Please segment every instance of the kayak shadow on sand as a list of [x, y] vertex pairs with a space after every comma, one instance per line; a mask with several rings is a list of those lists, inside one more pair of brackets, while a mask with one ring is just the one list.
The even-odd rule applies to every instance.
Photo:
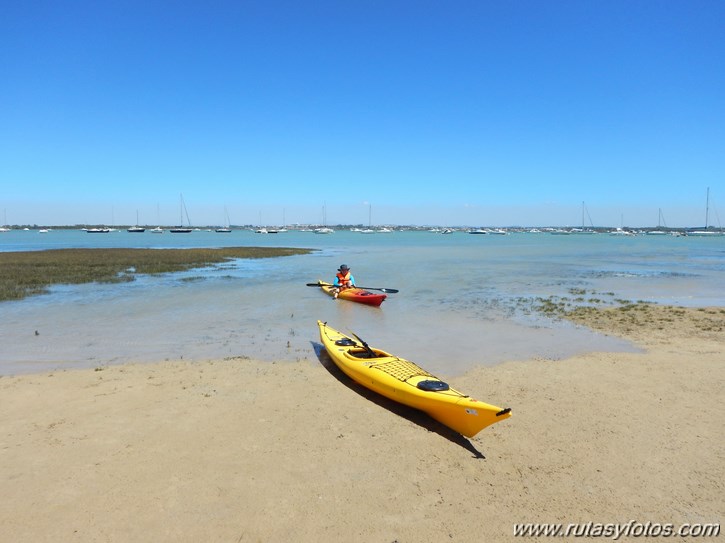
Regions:
[[391, 412], [427, 430], [438, 434], [472, 453], [474, 458], [485, 459], [484, 455], [465, 437], [433, 419], [421, 411], [398, 403], [372, 391], [357, 383], [342, 372], [329, 356], [322, 344], [311, 342], [317, 357], [323, 367], [342, 384], [366, 399]]

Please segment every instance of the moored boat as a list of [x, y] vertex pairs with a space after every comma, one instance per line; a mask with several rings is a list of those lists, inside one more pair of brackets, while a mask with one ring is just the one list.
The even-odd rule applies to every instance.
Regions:
[[327, 294], [336, 298], [374, 306], [380, 306], [387, 297], [386, 294], [379, 293], [374, 293], [364, 289], [354, 287], [340, 290], [330, 283], [318, 281], [318, 286]]
[[[188, 212], [186, 209], [185, 203], [182, 195], [180, 193], [180, 223], [179, 227], [171, 228], [169, 233], [192, 233], [191, 223], [189, 219]], [[188, 226], [184, 226], [184, 220], [183, 222], [184, 212], [186, 216]]]
[[484, 428], [511, 416], [511, 408], [505, 409], [476, 400], [452, 388], [446, 383], [421, 368], [412, 362], [375, 348], [371, 347], [357, 336], [351, 337], [336, 330], [323, 321], [318, 321], [319, 332], [322, 343], [333, 362], [349, 377], [363, 386], [394, 401], [422, 411], [451, 429], [469, 438], [474, 436]]
[[139, 226], [138, 214], [138, 210], [137, 213], [136, 211], [137, 217], [135, 226], [127, 228], [127, 232], [132, 233], [144, 233], [146, 228]]

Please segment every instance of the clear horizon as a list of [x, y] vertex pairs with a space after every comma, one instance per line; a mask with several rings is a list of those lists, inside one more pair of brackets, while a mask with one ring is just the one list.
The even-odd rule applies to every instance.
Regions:
[[79, 0], [58, 4], [8, 3], [0, 21], [0, 118], [0, 221], [13, 225], [136, 224], [178, 225], [182, 192], [192, 226], [232, 223], [266, 226], [300, 223], [467, 226], [654, 226], [705, 227], [706, 194], [709, 187], [708, 225], [720, 227], [719, 212], [725, 204], [725, 68], [724, 2], [712, 0], [682, 3], [637, 2], [523, 1], [514, 3], [374, 1], [359, 5], [323, 1], [308, 5], [279, 1], [221, 2], [205, 5], [132, 2], [115, 5]]

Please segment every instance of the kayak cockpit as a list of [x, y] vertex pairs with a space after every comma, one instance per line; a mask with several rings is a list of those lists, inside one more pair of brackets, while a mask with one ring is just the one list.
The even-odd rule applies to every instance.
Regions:
[[356, 342], [349, 338], [343, 338], [335, 341], [335, 346], [347, 347], [351, 347], [345, 351], [348, 356], [360, 359], [373, 359], [377, 358], [390, 357], [389, 354], [382, 351], [377, 351], [365, 345], [362, 347]]
[[370, 350], [362, 349], [351, 349], [347, 351], [347, 354], [354, 358], [363, 359], [370, 359], [383, 358], [389, 356], [386, 354], [382, 354], [371, 349]]

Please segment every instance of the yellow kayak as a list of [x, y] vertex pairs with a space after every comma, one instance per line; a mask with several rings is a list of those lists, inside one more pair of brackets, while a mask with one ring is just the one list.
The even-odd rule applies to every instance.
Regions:
[[408, 360], [397, 357], [379, 349], [371, 348], [358, 337], [350, 337], [332, 328], [323, 322], [318, 321], [321, 341], [332, 360], [344, 373], [358, 383], [373, 391], [399, 403], [424, 411], [434, 419], [463, 435], [470, 438], [488, 426], [511, 416], [511, 408], [504, 409], [474, 399], [451, 388], [445, 383]]

